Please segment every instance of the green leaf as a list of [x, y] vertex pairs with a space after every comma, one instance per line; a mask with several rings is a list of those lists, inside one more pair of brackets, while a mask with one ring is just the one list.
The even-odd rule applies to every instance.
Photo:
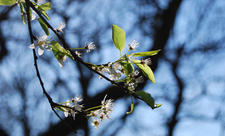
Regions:
[[74, 59], [70, 52], [64, 49], [57, 41], [53, 40], [53, 42], [52, 40], [50, 44], [52, 45], [51, 48], [52, 46], [52, 50], [54, 54], [58, 61], [62, 56], [64, 56], [65, 55], [69, 57], [70, 59], [74, 60]]
[[47, 2], [49, 3], [45, 3], [39, 6], [38, 9], [41, 10], [46, 11], [51, 9], [51, 3]]
[[43, 15], [49, 20], [51, 19], [49, 17], [45, 11], [52, 9], [51, 8], [51, 3], [45, 3], [39, 6], [37, 4], [37, 8], [41, 13]]
[[132, 64], [130, 63], [121, 63], [121, 64], [123, 67], [124, 68], [126, 77], [130, 76], [128, 75], [131, 74], [134, 70], [134, 68]]
[[4, 5], [9, 6], [14, 4], [18, 1], [14, 0], [0, 0], [0, 5]]
[[[132, 55], [138, 57], [143, 56], [152, 56], [157, 54], [160, 50], [161, 49], [153, 51], [143, 52], [135, 53]], [[132, 54], [127, 55], [130, 56]]]
[[124, 30], [118, 26], [116, 25], [112, 25], [112, 39], [114, 44], [118, 50], [122, 51], [124, 49], [125, 45], [125, 40], [126, 36]]
[[62, 58], [60, 57], [64, 55], [63, 51], [64, 53], [64, 50], [61, 46], [57, 41], [53, 40], [53, 42], [52, 40], [50, 44], [53, 45], [51, 47], [54, 54], [57, 60], [60, 60]]
[[150, 67], [149, 66], [145, 64], [141, 64], [141, 61], [139, 60], [132, 60], [133, 64], [134, 62], [135, 64], [143, 73], [147, 78], [151, 80], [152, 83], [155, 83], [155, 79], [154, 74]]
[[156, 103], [155, 108], [158, 108], [162, 106], [162, 104], [157, 104]]
[[53, 40], [53, 42], [52, 40], [50, 44], [54, 46], [56, 50], [57, 49], [60, 53], [61, 51], [63, 54], [64, 50], [63, 48], [57, 41]]
[[137, 91], [136, 94], [142, 98], [153, 110], [155, 107], [154, 100], [151, 95], [151, 94], [148, 93], [144, 91]]
[[41, 18], [36, 19], [38, 20], [43, 30], [45, 31], [46, 35], [49, 35], [50, 34], [48, 28], [48, 27], [45, 23]]
[[50, 18], [45, 11], [41, 11], [41, 14], [45, 16], [49, 21], [50, 19]]

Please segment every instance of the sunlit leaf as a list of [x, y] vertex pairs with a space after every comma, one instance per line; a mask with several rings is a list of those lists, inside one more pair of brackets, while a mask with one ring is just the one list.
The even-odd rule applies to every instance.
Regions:
[[[161, 49], [158, 50], [145, 52], [133, 53], [133, 56], [139, 57], [142, 56], [152, 56], [157, 54], [160, 50]], [[128, 55], [129, 56], [132, 54]]]
[[46, 35], [49, 35], [50, 34], [48, 28], [48, 27], [45, 23], [41, 18], [36, 19], [38, 20], [43, 30], [45, 31]]
[[155, 108], [158, 108], [162, 106], [162, 104], [155, 104]]
[[132, 60], [133, 64], [134, 62], [136, 66], [137, 64], [137, 66], [143, 73], [147, 78], [151, 80], [152, 83], [155, 83], [155, 79], [154, 74], [150, 67], [149, 66], [145, 64], [141, 64], [141, 61], [139, 60]]
[[50, 44], [54, 46], [58, 51], [63, 52], [64, 52], [64, 49], [63, 48], [57, 41], [53, 40], [53, 42], [52, 40]]
[[134, 68], [132, 64], [130, 63], [121, 63], [121, 64], [123, 67], [125, 71], [125, 74], [128, 78], [128, 75], [132, 73], [134, 70]]
[[118, 26], [116, 25], [112, 25], [112, 39], [114, 44], [118, 50], [122, 51], [124, 49], [125, 45], [125, 40], [126, 36], [124, 30]]
[[61, 46], [57, 41], [53, 40], [53, 42], [52, 40], [50, 44], [53, 45], [51, 47], [54, 54], [57, 60], [60, 60], [62, 55], [64, 55], [64, 52], [63, 54], [64, 50]]
[[18, 1], [14, 0], [0, 0], [0, 5], [4, 5], [9, 6], [14, 4]]
[[45, 11], [52, 9], [51, 8], [51, 3], [47, 2], [48, 3], [45, 3], [39, 6], [38, 9]]
[[50, 18], [45, 11], [41, 11], [41, 14], [45, 16], [49, 21], [50, 19]]
[[136, 94], [142, 98], [149, 106], [151, 106], [152, 109], [156, 108], [155, 107], [154, 100], [151, 95], [151, 94], [148, 93], [144, 91], [137, 91]]
[[59, 60], [61, 56], [65, 55], [69, 57], [70, 59], [74, 60], [74, 59], [71, 53], [63, 48], [57, 41], [53, 40], [53, 42], [52, 40], [50, 44], [52, 45], [51, 48], [52, 46], [52, 50], [56, 58]]

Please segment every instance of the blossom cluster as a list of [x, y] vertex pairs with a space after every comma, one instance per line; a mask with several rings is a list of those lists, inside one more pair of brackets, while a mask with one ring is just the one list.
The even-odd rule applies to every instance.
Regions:
[[[144, 78], [145, 77], [141, 76], [138, 77], [139, 72], [138, 70], [134, 71], [133, 69], [131, 73], [127, 72], [127, 67], [128, 65], [133, 68], [131, 61], [136, 60], [136, 58], [134, 55], [134, 54], [127, 55], [125, 54], [118, 60], [114, 62], [110, 62], [106, 65], [102, 65], [98, 66], [94, 65], [91, 67], [100, 73], [103, 74], [107, 73], [109, 75], [109, 79], [112, 80], [116, 82], [124, 82], [125, 87], [131, 91], [132, 91], [137, 87], [138, 83], [142, 83], [144, 82]], [[139, 48], [139, 42], [136, 41], [136, 39], [132, 42], [131, 46], [129, 43], [129, 51], [132, 50], [134, 51], [138, 46]], [[152, 59], [148, 58], [144, 60], [142, 59], [140, 63], [141, 64], [144, 66], [146, 65], [150, 65], [151, 64], [151, 60]], [[126, 79], [121, 80], [123, 74], [126, 75]], [[99, 77], [97, 78], [102, 79], [102, 76], [100, 75], [97, 76]]]
[[83, 101], [83, 100], [82, 96], [75, 96], [70, 102], [68, 99], [66, 103], [65, 101], [65, 106], [69, 107], [71, 108], [67, 108], [63, 107], [63, 109], [65, 117], [72, 116], [73, 116], [74, 121], [75, 120], [75, 116], [78, 112], [82, 112], [83, 105], [81, 104], [77, 104], [82, 101]]
[[[69, 50], [64, 49], [62, 46], [52, 45], [50, 44], [53, 43], [49, 40], [47, 35], [42, 35], [44, 36], [37, 37], [37, 43], [34, 43], [29, 46], [30, 49], [33, 49], [38, 48], [38, 55], [43, 55], [45, 48], [48, 51], [53, 51], [53, 52], [57, 59], [60, 67], [63, 68], [65, 66], [64, 62], [66, 62], [68, 57], [70, 57], [73, 61], [74, 59], [71, 54]], [[96, 49], [95, 43], [94, 45], [92, 41], [90, 44], [86, 43], [86, 45], [82, 48], [71, 48], [74, 49], [86, 49], [87, 53], [91, 51], [89, 50], [93, 50]], [[56, 30], [58, 34], [58, 32], [62, 32], [63, 34], [62, 28], [63, 30], [66, 26], [66, 23], [62, 21], [58, 27], [58, 28], [53, 29]], [[82, 53], [81, 52], [75, 51], [75, 54], [79, 57], [81, 58]], [[56, 44], [60, 44], [55, 42], [54, 42]], [[51, 38], [52, 39], [54, 36]]]
[[[59, 108], [59, 109], [63, 110], [65, 117], [72, 116], [75, 121], [75, 118], [76, 114], [81, 113], [86, 113], [87, 115], [86, 117], [92, 122], [92, 126], [93, 124], [97, 129], [100, 124], [99, 120], [101, 121], [105, 120], [110, 119], [110, 116], [113, 111], [114, 107], [113, 99], [110, 99], [106, 100], [107, 95], [105, 95], [104, 99], [102, 101], [100, 106], [93, 107], [88, 109], [84, 110], [84, 106], [82, 104], [78, 104], [83, 100], [82, 96], [75, 96], [71, 101], [69, 100], [66, 101], [64, 106]], [[94, 118], [98, 118], [96, 119], [91, 120], [89, 117]]]

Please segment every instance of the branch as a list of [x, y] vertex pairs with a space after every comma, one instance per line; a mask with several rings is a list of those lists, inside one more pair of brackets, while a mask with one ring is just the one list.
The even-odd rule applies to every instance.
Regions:
[[[78, 133], [63, 120], [62, 119], [57, 113], [54, 109], [54, 108], [57, 104], [53, 102], [51, 97], [50, 96], [46, 91], [44, 87], [44, 84], [42, 80], [38, 69], [37, 62], [38, 57], [37, 56], [35, 52], [35, 49], [33, 49], [34, 62], [35, 70], [36, 68], [36, 73], [42, 88], [43, 92], [47, 98], [49, 102], [51, 107], [54, 112], [61, 120], [62, 121], [68, 126], [69, 126], [70, 129], [76, 133]], [[31, 44], [33, 44], [33, 37], [31, 25], [30, 20], [29, 8], [30, 8], [28, 3], [30, 3], [30, 1], [28, 0], [26, 0], [26, 10], [28, 21], [28, 29], [29, 31]]]
[[[112, 80], [111, 80], [107, 77], [99, 72], [93, 69], [92, 68], [90, 64], [86, 64], [83, 60], [76, 55], [75, 52], [74, 52], [70, 50], [68, 45], [65, 41], [65, 39], [60, 36], [54, 29], [46, 20], [34, 6], [31, 2], [28, 2], [28, 4], [39, 16], [45, 23], [57, 36], [62, 42], [63, 43], [63, 47], [67, 50], [69, 50], [74, 59], [78, 62], [82, 64], [90, 70], [97, 74], [101, 76], [106, 80], [110, 82], [111, 84], [115, 85], [119, 88], [125, 92], [130, 92], [130, 90], [117, 83]], [[138, 94], [132, 93], [131, 95], [136, 98], [141, 100], [144, 101], [144, 100], [137, 95]], [[150, 104], [149, 106], [151, 107]]]

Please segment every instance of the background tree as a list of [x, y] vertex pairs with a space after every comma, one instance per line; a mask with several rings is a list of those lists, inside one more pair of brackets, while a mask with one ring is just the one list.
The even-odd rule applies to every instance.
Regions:
[[[84, 98], [84, 103], [86, 108], [93, 106], [98, 105], [106, 93], [115, 100], [115, 111], [109, 121], [105, 121], [96, 131], [83, 116], [77, 116], [75, 121], [71, 118], [65, 118], [65, 121], [78, 130], [78, 135], [167, 135], [225, 135], [224, 101], [225, 97], [224, 86], [224, 21], [224, 2], [219, 0], [212, 1], [208, 0], [188, 1], [175, 0], [169, 1], [148, 0], [136, 1], [121, 1], [95, 0], [97, 1], [79, 0], [73, 1], [69, 0], [59, 1], [48, 1], [52, 3], [52, 10], [47, 13], [51, 16], [50, 23], [57, 28], [59, 22], [65, 21], [67, 26], [62, 35], [70, 46], [83, 47], [85, 43], [93, 41], [99, 49], [89, 54], [83, 55], [83, 60], [98, 64], [102, 64], [111, 61], [115, 61], [115, 57], [120, 56], [114, 48], [111, 38], [111, 25], [114, 24], [118, 25], [124, 29], [127, 35], [126, 44], [131, 43], [135, 38], [139, 41], [141, 46], [136, 51], [141, 51], [163, 49], [157, 56], [152, 57], [152, 63], [151, 68], [155, 71], [156, 85], [147, 81], [139, 86], [138, 90], [144, 88], [147, 92], [151, 93], [157, 102], [164, 105], [160, 108], [152, 111], [147, 105], [135, 99], [135, 111], [130, 115], [124, 114], [129, 110], [130, 100], [125, 93], [104, 80], [99, 80], [97, 75], [78, 63], [72, 63], [70, 60], [63, 69], [60, 69], [56, 59], [52, 57], [52, 53], [46, 52], [44, 57], [40, 55], [38, 62], [46, 89], [56, 102], [66, 101], [77, 94], [82, 94]], [[0, 72], [1, 76], [0, 83], [1, 87], [0, 94], [1, 109], [0, 112], [0, 135], [74, 135], [55, 115], [51, 110], [47, 100], [42, 92], [34, 70], [32, 52], [28, 47], [30, 45], [27, 26], [23, 25], [19, 14], [19, 8], [15, 5], [13, 6], [0, 8], [0, 53]], [[37, 36], [44, 34], [44, 32], [40, 34], [40, 27], [38, 23], [34, 21], [32, 23]], [[63, 117], [64, 113], [59, 113]]]

